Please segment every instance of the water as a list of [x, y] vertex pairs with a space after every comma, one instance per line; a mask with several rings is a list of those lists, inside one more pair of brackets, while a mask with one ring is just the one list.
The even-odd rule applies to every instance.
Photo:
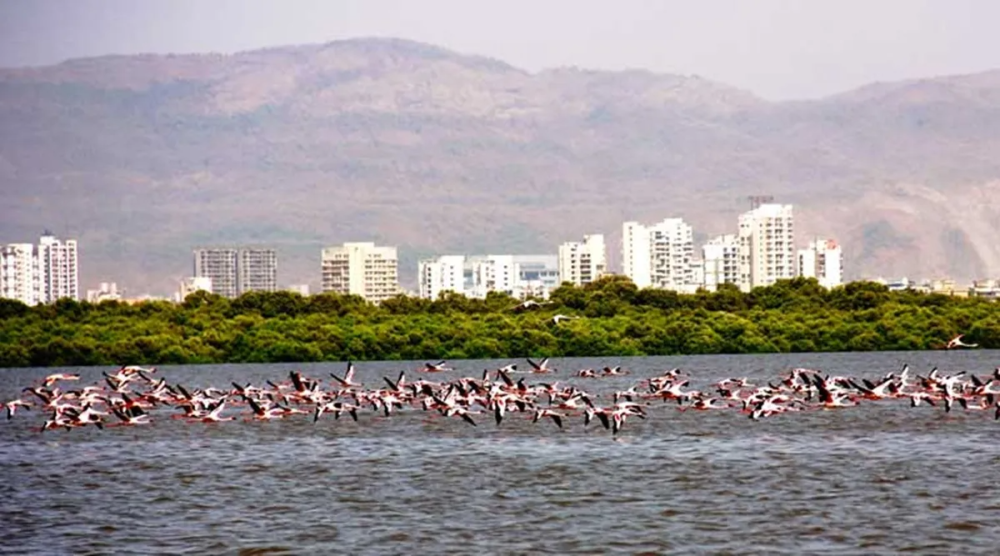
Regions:
[[[990, 411], [944, 411], [892, 401], [839, 410], [795, 413], [753, 422], [737, 411], [679, 412], [673, 404], [656, 405], [646, 421], [630, 420], [616, 440], [602, 428], [573, 418], [562, 431], [548, 420], [534, 424], [520, 414], [496, 427], [489, 415], [479, 415], [477, 427], [415, 411], [384, 418], [365, 410], [360, 422], [304, 417], [275, 422], [230, 422], [210, 425], [157, 418], [152, 426], [37, 432], [41, 417], [35, 412], [0, 424], [0, 553], [335, 554], [593, 554], [597, 553], [870, 554], [995, 554], [1000, 543], [1000, 499], [996, 495], [1000, 427]], [[875, 378], [908, 362], [914, 372], [970, 370], [987, 375], [1000, 361], [998, 351], [954, 352], [726, 356], [553, 360], [561, 378], [594, 392], [612, 392], [676, 366], [691, 372], [695, 388], [730, 375], [772, 380], [796, 366]], [[160, 367], [167, 380], [197, 387], [283, 379], [296, 368], [313, 377], [343, 372], [343, 364]], [[11, 399], [25, 386], [53, 369], [0, 370], [0, 400]], [[421, 363], [358, 363], [357, 376], [369, 386]], [[568, 377], [579, 368], [618, 364], [633, 370], [630, 376], [593, 380]], [[430, 376], [433, 380], [478, 374], [511, 361], [453, 361], [459, 371]], [[102, 368], [86, 368], [81, 385], [98, 380]], [[530, 383], [554, 378], [529, 376]]]

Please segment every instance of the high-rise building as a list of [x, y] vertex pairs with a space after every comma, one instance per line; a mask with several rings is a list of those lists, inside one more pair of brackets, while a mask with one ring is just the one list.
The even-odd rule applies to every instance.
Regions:
[[420, 261], [418, 267], [419, 297], [427, 299], [437, 299], [442, 292], [447, 291], [465, 295], [465, 257], [461, 255], [448, 255], [432, 259]]
[[558, 257], [559, 283], [568, 282], [577, 286], [585, 285], [601, 277], [606, 272], [606, 249], [603, 235], [597, 234], [595, 235], [585, 235], [582, 242], [565, 242], [559, 248]]
[[648, 228], [634, 221], [623, 223], [622, 250], [622, 257], [623, 273], [633, 281], [637, 287], [643, 288], [652, 286], [652, 273], [651, 266], [652, 260], [650, 238]]
[[76, 240], [60, 240], [46, 230], [41, 237], [37, 246], [30, 244], [11, 244], [0, 249], [0, 296], [19, 300], [30, 305], [41, 303], [52, 303], [61, 298], [79, 300], [79, 273], [77, 244]]
[[740, 267], [739, 285], [744, 292], [756, 287], [773, 285], [777, 280], [794, 278], [796, 271], [796, 263], [794, 245], [793, 205], [763, 204], [739, 217]]
[[692, 227], [679, 218], [668, 218], [659, 223], [647, 227], [635, 222], [626, 222], [623, 226], [623, 271], [639, 288], [652, 287], [687, 292], [693, 292], [702, 285], [695, 267], [693, 235]]
[[61, 298], [67, 298], [79, 300], [79, 284], [77, 250], [77, 242], [73, 240], [59, 240], [47, 231], [40, 239], [38, 248], [39, 272], [41, 286], [39, 299], [41, 303], [51, 303]]
[[239, 251], [237, 287], [239, 295], [252, 291], [277, 292], [277, 256], [275, 251], [271, 249], [244, 248]]
[[261, 291], [272, 292], [277, 291], [277, 253], [271, 249], [249, 248], [204, 248], [194, 250], [194, 277], [211, 279], [211, 292], [230, 299], [251, 291]]
[[822, 240], [818, 239], [809, 243], [807, 248], [798, 251], [798, 275], [807, 278], [816, 278], [821, 286], [830, 289], [842, 284], [842, 251], [840, 245], [833, 239]]
[[695, 272], [696, 265], [694, 258], [693, 228], [679, 218], [665, 220], [649, 229], [652, 255], [652, 279], [654, 287], [688, 292], [692, 292], [701, 286], [701, 281]]
[[321, 273], [322, 291], [358, 295], [371, 302], [378, 303], [399, 294], [397, 248], [378, 246], [371, 242], [348, 242], [339, 247], [331, 247], [322, 250]]
[[232, 299], [240, 296], [238, 267], [239, 263], [239, 251], [234, 248], [209, 248], [204, 249], [195, 249], [194, 254], [194, 278], [210, 278], [212, 292], [221, 296]]
[[19, 300], [27, 305], [38, 305], [41, 284], [35, 246], [31, 244], [10, 244], [0, 248], [0, 297]]
[[739, 262], [739, 242], [737, 236], [733, 234], [729, 234], [710, 239], [702, 248], [704, 275], [704, 287], [710, 291], [715, 291], [721, 283], [739, 284], [740, 271]]

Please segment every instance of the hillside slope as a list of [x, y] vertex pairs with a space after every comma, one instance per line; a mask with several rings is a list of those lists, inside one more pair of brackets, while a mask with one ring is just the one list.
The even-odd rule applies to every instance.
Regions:
[[818, 101], [769, 103], [736, 89], [691, 76], [558, 69], [531, 74], [497, 61], [401, 40], [361, 39], [317, 45], [268, 49], [231, 55], [120, 56], [70, 61], [53, 67], [0, 70], [0, 191], [8, 202], [0, 223], [0, 242], [33, 241], [44, 228], [81, 240], [82, 288], [110, 279], [134, 291], [172, 292], [179, 278], [191, 272], [191, 251], [195, 246], [229, 244], [266, 245], [279, 249], [280, 281], [318, 283], [320, 249], [327, 245], [367, 239], [399, 245], [403, 282], [414, 283], [418, 257], [450, 252], [554, 252], [558, 243], [589, 233], [605, 233], [614, 252], [622, 220], [684, 216], [702, 237], [734, 231], [747, 195], [767, 194], [796, 206], [799, 243], [816, 234], [843, 242], [850, 276], [1000, 276], [1000, 250], [996, 243], [1000, 206], [1000, 72], [874, 85]]

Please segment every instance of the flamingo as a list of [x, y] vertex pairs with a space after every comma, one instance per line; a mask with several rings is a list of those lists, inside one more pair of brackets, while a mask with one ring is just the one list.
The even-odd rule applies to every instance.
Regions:
[[960, 334], [953, 338], [945, 345], [945, 349], [970, 348], [974, 348], [978, 347], [978, 343], [966, 343], [962, 341], [964, 334]]

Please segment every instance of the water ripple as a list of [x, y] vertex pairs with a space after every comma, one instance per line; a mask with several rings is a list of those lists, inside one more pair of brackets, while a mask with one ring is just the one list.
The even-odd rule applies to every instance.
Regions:
[[[365, 413], [361, 421], [234, 422], [211, 427], [164, 420], [147, 429], [50, 431], [40, 435], [32, 418], [0, 423], [0, 554], [55, 553], [233, 554], [254, 555], [314, 553], [583, 554], [606, 553], [653, 554], [797, 554], [994, 553], [1000, 542], [994, 472], [1000, 460], [996, 422], [985, 412], [952, 413], [886, 402], [842, 411], [817, 411], [753, 422], [736, 412], [681, 412], [668, 403], [653, 409], [649, 419], [629, 424], [618, 440], [599, 428], [573, 423], [564, 430], [517, 418], [474, 427], [413, 412], [384, 419]], [[796, 365], [874, 376], [897, 367], [901, 354], [836, 354], [764, 357], [653, 358], [621, 361], [636, 372], [630, 377], [580, 383], [585, 388], [612, 391], [662, 369], [681, 366], [705, 382], [731, 374], [772, 377]], [[197, 386], [262, 380], [287, 375], [288, 365], [249, 365], [160, 369], [174, 380]], [[943, 355], [911, 354], [910, 364], [989, 371], [996, 355], [983, 352], [938, 361]], [[5, 399], [46, 370], [23, 369], [0, 372], [0, 398]], [[400, 364], [362, 364], [357, 372], [367, 381], [396, 373]], [[561, 361], [561, 368], [592, 367], [607, 361]], [[301, 370], [318, 375], [341, 367], [314, 365]], [[102, 369], [82, 369], [96, 377]]]

